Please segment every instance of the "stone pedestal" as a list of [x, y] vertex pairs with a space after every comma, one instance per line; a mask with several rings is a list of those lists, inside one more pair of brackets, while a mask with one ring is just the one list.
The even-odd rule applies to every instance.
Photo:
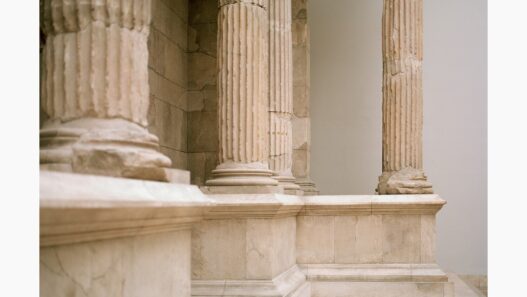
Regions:
[[89, 2], [77, 0], [68, 1], [64, 0], [55, 1], [44, 0], [42, 7], [42, 28], [47, 38], [43, 53], [43, 67], [41, 85], [41, 105], [48, 118], [40, 131], [40, 158], [41, 168], [45, 169], [165, 181], [169, 180], [164, 169], [172, 164], [170, 159], [158, 152], [158, 139], [146, 130], [149, 101], [147, 36], [149, 32], [150, 14], [150, 0], [138, 0], [122, 2]]
[[204, 221], [194, 226], [192, 233], [192, 296], [310, 296], [309, 286], [304, 275], [296, 265], [295, 252], [296, 215], [303, 205], [297, 196], [265, 194], [267, 195], [213, 195], [207, 196], [217, 205], [205, 215]]
[[372, 296], [418, 296], [453, 297], [453, 285], [448, 281], [448, 277], [437, 265], [435, 259], [435, 215], [445, 202], [436, 195], [395, 196], [389, 195], [377, 196], [306, 196], [302, 198], [305, 204], [303, 209], [297, 217], [297, 262], [311, 284], [313, 297], [326, 296], [351, 296], [355, 297]]
[[382, 133], [383, 137], [382, 158], [382, 174], [379, 178], [379, 184], [377, 190], [378, 194], [433, 194], [432, 185], [427, 180], [422, 167], [423, 94], [422, 90], [423, 28], [423, 15], [422, 0], [384, 0], [383, 23], [383, 118]]
[[269, 120], [269, 163], [270, 169], [274, 171], [276, 175], [274, 178], [279, 181], [286, 194], [301, 194], [300, 186], [296, 184], [292, 172], [292, 154], [293, 150], [292, 137], [293, 91], [293, 66], [292, 47], [291, 24], [291, 0], [269, 0]]
[[261, 0], [220, 0], [218, 18], [218, 112], [219, 134], [220, 143], [219, 150], [219, 164], [213, 172], [213, 179], [206, 181], [207, 191], [214, 192], [218, 189], [222, 192], [227, 191], [229, 186], [238, 186], [249, 187], [248, 193], [251, 187], [260, 188], [255, 192], [260, 192], [271, 186], [275, 186], [279, 183], [271, 177], [273, 173], [268, 166], [267, 132], [268, 126], [268, 24], [267, 1]]
[[64, 297], [69, 296], [168, 296], [189, 297], [191, 293], [191, 235], [190, 226], [201, 219], [202, 214], [211, 204], [195, 186], [76, 174], [41, 171], [40, 176], [40, 296]]

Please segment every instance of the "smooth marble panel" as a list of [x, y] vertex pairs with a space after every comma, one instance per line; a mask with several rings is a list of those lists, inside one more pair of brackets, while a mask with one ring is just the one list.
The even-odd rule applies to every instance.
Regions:
[[276, 219], [273, 224], [274, 244], [273, 271], [273, 278], [296, 264], [296, 248], [295, 244], [296, 240], [296, 217], [288, 217], [286, 218]]
[[382, 242], [382, 217], [379, 215], [369, 215], [365, 216], [340, 216], [335, 218], [335, 263], [378, 263], [382, 262], [383, 251]]
[[[273, 262], [275, 239], [273, 236], [273, 220], [267, 219], [247, 219], [246, 242], [246, 255], [247, 261], [246, 263], [247, 279], [271, 279], [273, 274], [272, 267]], [[218, 253], [218, 257], [223, 256]]]
[[226, 279], [244, 279], [246, 275], [246, 227], [247, 221], [243, 219], [228, 219], [224, 220], [206, 220], [196, 225], [192, 229], [192, 279], [200, 280], [201, 279], [219, 280]]
[[296, 244], [297, 248], [297, 263], [310, 263], [314, 264], [319, 263], [334, 263], [334, 243], [335, 217], [331, 216], [297, 216], [297, 240]]
[[420, 215], [382, 215], [383, 235], [383, 263], [419, 263], [421, 259], [420, 254], [421, 242], [420, 244], [421, 230], [420, 226], [421, 224]]
[[436, 233], [435, 229], [436, 221], [435, 215], [421, 215], [421, 246], [420, 250], [421, 256], [421, 263], [435, 263], [436, 239]]

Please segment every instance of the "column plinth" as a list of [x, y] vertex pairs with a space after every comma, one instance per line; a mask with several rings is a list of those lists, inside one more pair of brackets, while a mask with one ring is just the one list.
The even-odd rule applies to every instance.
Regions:
[[422, 37], [423, 32], [422, 7], [422, 0], [385, 0], [383, 15], [383, 118], [382, 135], [383, 133], [382, 164], [383, 173], [379, 178], [379, 184], [377, 190], [378, 194], [429, 194], [433, 193], [431, 184], [427, 180], [422, 167], [422, 144], [423, 110], [422, 75], [423, 44]]
[[40, 162], [43, 169], [70, 171], [82, 173], [167, 181], [164, 167], [170, 167], [171, 160], [159, 152], [158, 138], [147, 131], [147, 113], [149, 105], [148, 64], [147, 42], [150, 20], [150, 0], [95, 2], [76, 0], [44, 0], [42, 8], [42, 28], [47, 37], [43, 52], [43, 70], [41, 84], [41, 106], [49, 118], [40, 129]]
[[267, 132], [268, 126], [268, 15], [267, 8], [268, 0], [220, 0], [218, 18], [218, 89], [219, 157], [219, 164], [213, 172], [213, 179], [207, 181], [208, 190], [214, 192], [267, 192], [268, 187], [273, 189], [269, 192], [275, 192], [278, 184], [276, 180], [272, 178], [273, 171], [269, 169], [267, 144], [268, 138]]
[[273, 177], [277, 180], [287, 194], [302, 194], [299, 185], [295, 184], [295, 179], [292, 173], [292, 129], [293, 101], [293, 70], [292, 47], [291, 16], [291, 0], [269, 0], [269, 167], [274, 173]]

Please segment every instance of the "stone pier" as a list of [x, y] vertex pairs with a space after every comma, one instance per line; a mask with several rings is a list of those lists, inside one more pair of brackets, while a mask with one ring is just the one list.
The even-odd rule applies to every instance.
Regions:
[[378, 194], [433, 194], [432, 185], [427, 180], [423, 170], [422, 161], [423, 98], [422, 81], [423, 40], [423, 0], [385, 0], [384, 5], [382, 23], [383, 79], [383, 95], [382, 112], [383, 116], [382, 133], [382, 174], [379, 178], [379, 184], [377, 190]]

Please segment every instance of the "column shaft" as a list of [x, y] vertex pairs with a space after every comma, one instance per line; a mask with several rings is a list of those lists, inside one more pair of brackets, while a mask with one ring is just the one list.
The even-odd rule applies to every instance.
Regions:
[[214, 178], [206, 182], [208, 186], [243, 186], [274, 185], [278, 183], [270, 177], [272, 173], [268, 165], [268, 151], [267, 147], [268, 135], [268, 17], [266, 0], [219, 0], [220, 9], [218, 16], [218, 97], [219, 137], [220, 141], [219, 154], [219, 164], [213, 172]]
[[383, 123], [382, 128], [383, 134], [382, 165], [383, 175], [381, 176], [378, 190], [380, 194], [432, 193], [431, 184], [427, 182], [422, 167], [422, 141], [423, 113], [422, 70], [423, 48], [422, 33], [423, 35], [422, 0], [384, 0], [383, 23]]
[[291, 24], [291, 0], [269, 0], [269, 7], [269, 121], [269, 163], [270, 169], [274, 171], [277, 179], [286, 191], [295, 191], [301, 188], [294, 183], [295, 179], [292, 174], [292, 131], [293, 93], [292, 85], [293, 81], [292, 39]]
[[116, 1], [44, 0], [42, 8], [42, 28], [46, 35], [46, 42], [43, 53], [43, 71], [41, 83], [41, 105], [48, 118], [40, 131], [41, 149], [41, 163], [44, 169], [72, 170], [77, 172], [160, 180], [167, 180], [161, 168], [170, 166], [170, 160], [158, 152], [158, 139], [146, 130], [147, 122], [146, 118], [149, 105], [148, 64], [147, 40], [149, 32], [151, 0]]

